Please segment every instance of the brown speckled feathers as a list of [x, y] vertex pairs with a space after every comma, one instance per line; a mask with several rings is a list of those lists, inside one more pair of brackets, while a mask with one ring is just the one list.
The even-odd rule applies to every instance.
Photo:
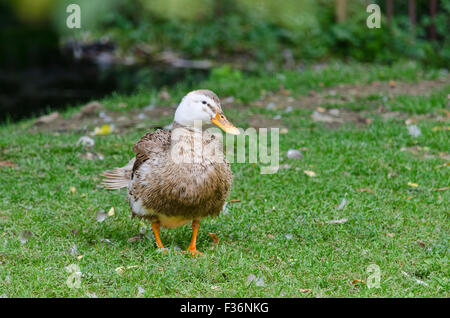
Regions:
[[[129, 176], [127, 182], [129, 200], [133, 215], [156, 220], [160, 214], [169, 217], [178, 216], [189, 219], [200, 219], [207, 216], [217, 216], [221, 211], [230, 190], [233, 177], [230, 167], [222, 152], [222, 144], [219, 139], [207, 132], [203, 132], [202, 145], [204, 149], [211, 146], [220, 151], [219, 160], [213, 160], [208, 151], [202, 151], [199, 156], [199, 161], [189, 162], [185, 160], [175, 162], [172, 158], [171, 154], [175, 141], [172, 140], [172, 131], [159, 130], [146, 134], [134, 145], [133, 150], [136, 154], [135, 160], [132, 164], [132, 169], [128, 166]], [[178, 127], [181, 133], [177, 135], [177, 150], [182, 157], [194, 156], [193, 133], [189, 128]], [[112, 178], [110, 172], [104, 184], [115, 184], [123, 185], [124, 181], [118, 182], [119, 177]], [[127, 174], [120, 170], [126, 167], [113, 170], [119, 172], [123, 179]]]
[[158, 156], [158, 154], [169, 150], [170, 146], [170, 141], [171, 133], [170, 131], [158, 129], [154, 132], [145, 134], [133, 147], [133, 152], [136, 153], [136, 160], [133, 166], [132, 175], [134, 175], [134, 172], [139, 169], [140, 165], [144, 162], [149, 159], [153, 156]]

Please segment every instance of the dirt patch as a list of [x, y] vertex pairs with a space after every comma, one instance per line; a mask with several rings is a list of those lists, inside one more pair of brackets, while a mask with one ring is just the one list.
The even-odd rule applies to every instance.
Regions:
[[[409, 114], [397, 112], [391, 112], [384, 108], [377, 99], [373, 101], [373, 111], [352, 111], [344, 108], [328, 109], [322, 108], [321, 105], [335, 104], [340, 105], [365, 97], [373, 95], [384, 96], [408, 95], [412, 96], [429, 95], [431, 91], [442, 88], [449, 83], [447, 79], [423, 81], [415, 83], [393, 82], [375, 82], [366, 85], [342, 84], [318, 92], [311, 90], [308, 95], [295, 98], [288, 91], [281, 87], [279, 91], [267, 93], [263, 98], [249, 104], [257, 107], [280, 111], [278, 116], [271, 118], [258, 114], [253, 115], [248, 122], [251, 127], [258, 128], [283, 127], [281, 118], [287, 116], [293, 109], [306, 109], [311, 110], [311, 120], [324, 123], [327, 127], [334, 128], [348, 122], [363, 126], [369, 124], [374, 113], [380, 115], [386, 119], [393, 118], [407, 120]], [[112, 125], [116, 133], [132, 128], [156, 128], [148, 123], [158, 120], [162, 117], [173, 116], [176, 106], [166, 107], [149, 106], [124, 112], [107, 110], [104, 106], [97, 102], [92, 102], [82, 107], [80, 111], [69, 118], [64, 118], [58, 113], [54, 113], [38, 118], [30, 129], [31, 132], [92, 132], [95, 128], [104, 125]], [[224, 108], [243, 109], [247, 107], [235, 103], [233, 97], [222, 98]], [[426, 119], [431, 116], [423, 115], [421, 119]], [[438, 117], [431, 120], [440, 120]], [[372, 101], [365, 101], [366, 104]], [[444, 116], [446, 120], [449, 116]]]
[[448, 80], [441, 79], [437, 80], [433, 80], [421, 81], [416, 83], [396, 82], [395, 81], [383, 82], [376, 81], [366, 85], [358, 85], [350, 84], [352, 85], [345, 84], [339, 85], [330, 89], [325, 90], [325, 93], [329, 95], [338, 94], [345, 94], [356, 97], [367, 97], [372, 95], [393, 96], [403, 95], [416, 96], [427, 96], [434, 90], [442, 88], [446, 85], [448, 85]]
[[448, 162], [450, 161], [450, 154], [445, 152], [440, 152], [436, 154], [432, 153], [430, 148], [426, 147], [414, 146], [410, 147], [403, 147], [399, 150], [403, 152], [408, 152], [421, 159], [432, 159], [439, 158], [443, 159]]
[[268, 118], [260, 114], [254, 114], [249, 120], [249, 126], [255, 128], [255, 129], [266, 128], [282, 128], [283, 126], [281, 119], [274, 119]]
[[374, 82], [366, 85], [342, 84], [329, 88], [327, 88], [320, 92], [311, 90], [308, 96], [304, 96], [295, 98], [286, 93], [285, 89], [280, 89], [280, 92], [269, 93], [266, 97], [251, 104], [260, 107], [270, 108], [271, 104], [276, 105], [271, 109], [280, 109], [288, 105], [295, 108], [314, 109], [319, 106], [327, 104], [336, 104], [338, 105], [357, 100], [359, 98], [365, 98], [374, 95], [392, 97], [401, 95], [418, 96], [428, 96], [432, 90], [438, 90], [449, 84], [449, 81], [445, 79], [435, 80], [423, 81], [415, 83], [395, 82]]
[[[392, 112], [385, 108], [379, 100], [368, 101], [364, 101], [365, 105], [370, 104], [372, 110], [352, 111], [344, 108], [334, 109], [326, 109], [321, 106], [333, 104], [338, 106], [350, 102], [356, 101], [360, 98], [365, 98], [375, 95], [382, 97], [392, 97], [401, 95], [418, 96], [427, 96], [434, 90], [438, 90], [449, 84], [447, 80], [443, 79], [437, 80], [422, 81], [415, 83], [396, 82], [392, 81], [388, 82], [375, 82], [366, 85], [344, 84], [325, 89], [320, 92], [311, 90], [308, 96], [302, 96], [295, 99], [289, 92], [281, 87], [279, 92], [270, 93], [263, 98], [252, 103], [250, 105], [271, 110], [280, 111], [280, 115], [295, 109], [307, 109], [312, 111], [311, 119], [315, 121], [324, 123], [328, 128], [335, 128], [347, 122], [349, 122], [359, 125], [366, 125], [371, 123], [371, 116], [374, 114], [380, 115], [385, 119], [394, 119], [408, 120], [409, 114], [396, 111]], [[428, 114], [414, 117], [420, 120], [433, 120], [440, 121], [448, 119], [448, 116], [432, 116]]]
[[106, 110], [104, 106], [97, 102], [91, 102], [81, 108], [79, 112], [74, 114], [68, 118], [64, 118], [57, 113], [54, 113], [38, 118], [30, 129], [31, 132], [75, 132], [84, 133], [94, 131], [94, 127], [100, 127], [104, 125], [108, 125], [114, 129], [115, 133], [119, 133], [130, 128], [156, 128], [156, 125], [149, 125], [149, 122], [158, 120], [162, 117], [173, 115], [174, 111], [174, 107], [164, 107], [148, 106], [141, 109], [136, 109], [125, 112]]
[[316, 122], [320, 122], [324, 123], [327, 127], [332, 128], [336, 128], [347, 122], [351, 122], [360, 126], [364, 126], [369, 124], [373, 121], [367, 115], [362, 113], [350, 111], [345, 109], [329, 109], [329, 110], [318, 107], [311, 115], [312, 120]]

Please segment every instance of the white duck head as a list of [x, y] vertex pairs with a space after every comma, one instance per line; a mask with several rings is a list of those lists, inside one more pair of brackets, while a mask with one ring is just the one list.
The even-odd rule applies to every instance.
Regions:
[[187, 94], [182, 100], [175, 113], [174, 121], [182, 126], [193, 127], [195, 123], [200, 121], [204, 124], [213, 123], [222, 129], [227, 133], [239, 135], [239, 130], [232, 124], [228, 121], [223, 113], [219, 99], [216, 94], [209, 90], [196, 90]]

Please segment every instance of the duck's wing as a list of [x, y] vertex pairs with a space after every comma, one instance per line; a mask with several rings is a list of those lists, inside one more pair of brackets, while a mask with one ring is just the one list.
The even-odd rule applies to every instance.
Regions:
[[133, 166], [135, 162], [135, 157], [128, 162], [128, 164], [123, 167], [107, 171], [101, 174], [105, 178], [101, 184], [103, 186], [107, 189], [119, 189], [127, 186], [131, 178], [132, 170]]
[[134, 163], [132, 171], [133, 173], [147, 160], [152, 157], [168, 150], [170, 146], [171, 136], [171, 131], [159, 129], [152, 133], [148, 133], [141, 138], [133, 147], [133, 152], [136, 153], [136, 159]]

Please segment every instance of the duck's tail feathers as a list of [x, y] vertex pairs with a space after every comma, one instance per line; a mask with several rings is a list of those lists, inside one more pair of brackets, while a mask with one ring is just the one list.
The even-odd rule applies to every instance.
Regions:
[[105, 178], [101, 184], [103, 186], [107, 189], [118, 189], [122, 188], [127, 187], [131, 179], [132, 171], [135, 160], [134, 157], [128, 164], [123, 167], [107, 171], [101, 174]]

